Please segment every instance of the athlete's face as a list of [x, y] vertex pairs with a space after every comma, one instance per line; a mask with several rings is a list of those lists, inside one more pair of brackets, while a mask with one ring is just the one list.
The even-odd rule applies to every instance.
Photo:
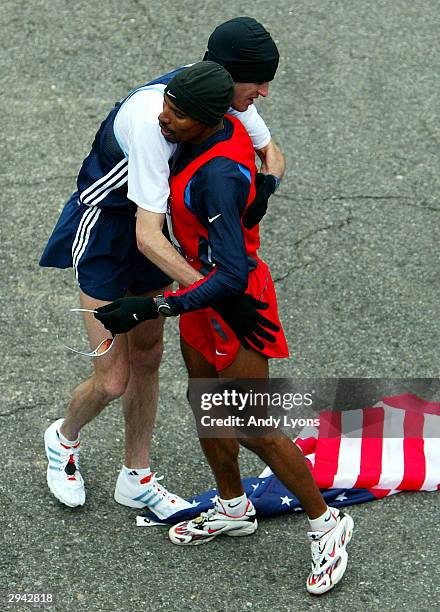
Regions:
[[182, 143], [187, 142], [199, 143], [207, 138], [207, 133], [213, 129], [201, 122], [190, 117], [182, 111], [165, 95], [163, 105], [163, 110], [158, 119], [162, 134], [166, 140], [173, 143], [180, 142]]
[[238, 111], [243, 112], [260, 96], [267, 97], [269, 93], [269, 82], [253, 83], [246, 83], [236, 82], [234, 85], [234, 96], [231, 106]]

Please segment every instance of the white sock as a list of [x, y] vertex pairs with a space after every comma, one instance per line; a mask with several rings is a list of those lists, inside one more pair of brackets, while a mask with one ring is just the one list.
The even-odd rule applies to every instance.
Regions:
[[122, 469], [123, 473], [127, 476], [144, 478], [145, 476], [149, 476], [151, 473], [151, 469], [150, 467], [146, 468], [129, 468], [124, 465], [123, 464]]
[[243, 495], [235, 498], [226, 500], [219, 497], [217, 502], [219, 506], [227, 515], [235, 517], [243, 516], [247, 510], [248, 500], [245, 492]]
[[80, 439], [80, 435], [78, 435], [77, 439], [72, 441], [72, 440], [67, 439], [57, 428], [57, 432], [59, 440], [62, 444], [68, 446], [72, 446], [76, 445], [79, 441]]
[[324, 533], [335, 527], [337, 522], [336, 519], [340, 512], [336, 509], [327, 507], [327, 511], [319, 517], [315, 519], [309, 519], [310, 526], [312, 531], [321, 531]]

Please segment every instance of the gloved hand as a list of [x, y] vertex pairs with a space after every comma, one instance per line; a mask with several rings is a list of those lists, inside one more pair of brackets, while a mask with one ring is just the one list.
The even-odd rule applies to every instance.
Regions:
[[152, 297], [124, 297], [104, 306], [96, 309], [97, 311], [94, 315], [104, 326], [108, 330], [114, 335], [127, 332], [140, 323], [146, 320], [156, 319], [158, 316], [157, 307]]
[[261, 338], [273, 344], [277, 338], [267, 331], [268, 329], [276, 332], [280, 330], [279, 326], [275, 324], [261, 314], [259, 310], [266, 310], [269, 306], [267, 303], [260, 301], [248, 294], [244, 294], [219, 302], [211, 307], [224, 319], [234, 332], [242, 345], [246, 349], [251, 349], [250, 341], [256, 348], [263, 349], [264, 345]]
[[243, 217], [243, 224], [246, 229], [251, 229], [260, 222], [266, 213], [268, 205], [268, 199], [275, 191], [279, 182], [274, 175], [268, 174], [257, 173], [255, 181], [256, 187], [256, 195], [254, 200], [247, 208]]

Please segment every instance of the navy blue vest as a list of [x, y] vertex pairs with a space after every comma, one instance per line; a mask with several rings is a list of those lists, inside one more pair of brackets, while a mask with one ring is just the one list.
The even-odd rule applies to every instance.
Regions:
[[122, 100], [115, 105], [101, 125], [94, 139], [90, 153], [84, 160], [77, 179], [77, 186], [81, 202], [89, 206], [120, 208], [135, 208], [135, 204], [127, 198], [128, 162], [114, 135], [114, 120], [122, 104], [136, 92], [146, 87], [156, 84], [166, 84], [184, 67], [181, 67], [133, 90]]

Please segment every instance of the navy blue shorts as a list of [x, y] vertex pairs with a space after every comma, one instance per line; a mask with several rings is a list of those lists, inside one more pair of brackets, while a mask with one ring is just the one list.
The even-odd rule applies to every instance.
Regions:
[[79, 202], [78, 193], [74, 193], [65, 205], [41, 258], [40, 265], [44, 267], [66, 268], [73, 267], [81, 290], [90, 297], [105, 301], [112, 301], [124, 296], [128, 291], [137, 295], [167, 286], [173, 281], [153, 264], [138, 250], [136, 242], [136, 220], [134, 210], [89, 207]]

